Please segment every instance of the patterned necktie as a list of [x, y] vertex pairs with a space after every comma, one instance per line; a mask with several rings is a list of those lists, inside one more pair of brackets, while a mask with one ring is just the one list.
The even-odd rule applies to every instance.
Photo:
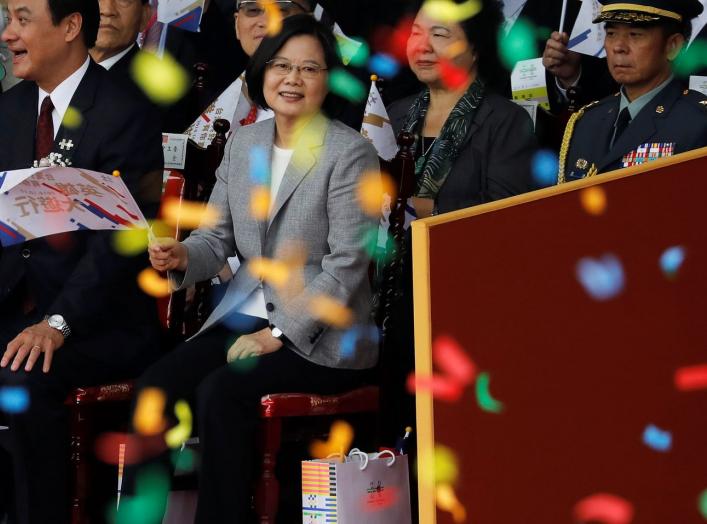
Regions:
[[36, 130], [35, 153], [35, 159], [39, 161], [43, 158], [48, 156], [53, 147], [54, 139], [54, 132], [52, 114], [54, 107], [52, 102], [50, 96], [46, 96], [42, 102], [41, 108]]
[[620, 112], [619, 116], [615, 125], [615, 133], [613, 141], [612, 146], [617, 142], [628, 126], [631, 121], [631, 115], [629, 111], [628, 106]]

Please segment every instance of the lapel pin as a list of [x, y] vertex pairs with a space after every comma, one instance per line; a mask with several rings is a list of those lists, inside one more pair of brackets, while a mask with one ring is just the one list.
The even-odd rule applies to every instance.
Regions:
[[688, 95], [689, 93], [689, 89], [685, 89], [683, 93], [683, 95]]
[[660, 105], [656, 107], [656, 113], [661, 114], [663, 114], [665, 111], [665, 109], [663, 105]]
[[581, 159], [578, 159], [576, 163], [576, 167], [583, 170], [587, 168], [588, 166], [588, 161], [580, 158]]
[[704, 101], [700, 101], [699, 103], [704, 106], [707, 106], [707, 100], [702, 100]]
[[59, 144], [60, 149], [65, 150], [71, 150], [74, 146], [74, 145], [71, 139], [67, 141], [63, 138]]

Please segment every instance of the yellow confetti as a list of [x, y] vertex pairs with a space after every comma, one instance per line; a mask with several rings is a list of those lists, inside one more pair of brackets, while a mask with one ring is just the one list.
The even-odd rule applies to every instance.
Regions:
[[148, 237], [146, 229], [129, 229], [127, 230], [119, 230], [114, 233], [112, 237], [112, 241], [113, 249], [119, 254], [123, 256], [135, 256], [146, 250], [148, 245]]
[[268, 218], [270, 206], [270, 192], [268, 188], [264, 186], [258, 186], [253, 189], [251, 195], [250, 208], [251, 214], [257, 221], [264, 221]]
[[348, 328], [353, 322], [353, 315], [351, 310], [343, 304], [334, 298], [323, 295], [317, 295], [311, 299], [309, 306], [311, 314], [323, 322], [332, 326], [340, 328]]
[[267, 19], [267, 32], [269, 36], [275, 36], [281, 31], [283, 22], [282, 13], [274, 0], [259, 0], [260, 5], [261, 4], [265, 11]]
[[434, 453], [434, 476], [436, 484], [454, 484], [458, 477], [458, 468], [456, 455], [454, 453], [450, 448], [442, 445], [436, 445]]
[[80, 111], [72, 106], [69, 106], [66, 111], [62, 120], [62, 125], [68, 129], [75, 129], [80, 127], [83, 121], [82, 115]]
[[453, 60], [467, 51], [469, 45], [464, 41], [458, 41], [451, 44], [443, 50], [443, 56], [449, 60]]
[[605, 212], [607, 205], [607, 198], [605, 190], [601, 187], [597, 186], [593, 186], [582, 190], [580, 194], [581, 203], [586, 212], [593, 215], [600, 215]]
[[146, 388], [141, 391], [137, 401], [136, 407], [133, 418], [133, 427], [139, 433], [146, 436], [153, 436], [158, 434], [164, 430], [166, 426], [166, 422], [164, 418], [164, 410], [166, 403], [166, 395], [160, 388]]
[[310, 447], [310, 455], [315, 458], [321, 459], [333, 454], [341, 454], [342, 456], [348, 453], [354, 436], [354, 431], [350, 424], [344, 421], [337, 421], [332, 424], [329, 436], [328, 441], [315, 440]]
[[290, 274], [290, 270], [287, 264], [281, 261], [264, 258], [254, 258], [248, 264], [248, 271], [256, 278], [261, 279], [276, 287], [282, 287], [286, 285]]
[[449, 0], [427, 0], [423, 6], [423, 10], [430, 18], [444, 22], [453, 23], [459, 22], [471, 18], [479, 13], [482, 8], [482, 4], [480, 0], [467, 0], [459, 4]]
[[357, 195], [361, 206], [364, 212], [372, 216], [380, 216], [384, 198], [384, 194], [388, 194], [394, 199], [396, 194], [396, 188], [394, 180], [388, 174], [371, 171], [363, 174], [357, 188]]
[[147, 268], [138, 274], [138, 284], [141, 290], [148, 295], [157, 298], [167, 297], [171, 292], [171, 288], [168, 280], [163, 278], [152, 268]]
[[168, 105], [177, 101], [185, 94], [189, 86], [189, 77], [184, 69], [169, 53], [165, 52], [162, 58], [149, 51], [140, 51], [132, 62], [131, 72], [134, 80], [151, 100], [159, 104]]
[[119, 170], [115, 170], [112, 172], [112, 176], [115, 177], [120, 177], [121, 174]]
[[192, 428], [192, 414], [188, 403], [183, 400], [176, 401], [174, 412], [179, 424], [165, 433], [165, 441], [170, 448], [176, 448], [181, 446], [191, 436]]
[[437, 507], [444, 511], [451, 513], [455, 523], [462, 523], [466, 521], [467, 517], [467, 513], [465, 508], [458, 499], [453, 487], [449, 484], [440, 484], [435, 488], [436, 503]]
[[199, 227], [210, 227], [216, 224], [220, 214], [214, 209], [203, 203], [186, 201], [181, 201], [177, 198], [168, 198], [163, 202], [161, 211], [164, 222], [169, 225], [175, 227], [179, 227], [183, 229], [195, 229]]

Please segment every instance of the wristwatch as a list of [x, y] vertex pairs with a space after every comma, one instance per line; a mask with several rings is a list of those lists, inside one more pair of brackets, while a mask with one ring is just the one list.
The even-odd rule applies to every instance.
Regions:
[[272, 325], [271, 330], [271, 335], [275, 338], [282, 340], [282, 339], [284, 335], [282, 331], [278, 328]]
[[49, 326], [61, 332], [65, 339], [69, 337], [71, 333], [71, 329], [65, 320], [64, 317], [58, 314], [54, 314], [45, 316], [44, 320], [46, 320]]

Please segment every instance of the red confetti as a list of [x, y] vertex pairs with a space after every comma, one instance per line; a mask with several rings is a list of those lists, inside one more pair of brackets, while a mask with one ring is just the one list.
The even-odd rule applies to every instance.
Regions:
[[440, 73], [442, 81], [448, 89], [454, 90], [458, 90], [466, 86], [469, 80], [469, 72], [466, 70], [455, 65], [448, 60], [444, 59], [440, 59]]
[[476, 367], [474, 363], [464, 352], [462, 348], [453, 338], [446, 336], [440, 336], [435, 340], [433, 348], [433, 356], [435, 364], [448, 375], [457, 381], [462, 385], [467, 385], [472, 383], [476, 375]]
[[392, 56], [399, 62], [403, 63], [407, 63], [407, 42], [412, 31], [412, 27], [414, 20], [412, 17], [406, 17], [400, 21], [396, 27], [383, 26], [376, 29], [372, 40], [374, 49], [378, 52], [382, 52]]
[[[96, 439], [95, 446], [95, 453], [98, 459], [104, 463], [117, 465], [121, 463], [126, 464], [135, 464], [157, 455], [166, 449], [166, 445], [161, 435], [153, 438], [147, 438], [132, 434], [126, 433], [108, 432], [101, 435]], [[124, 456], [122, 461], [120, 460], [121, 450], [121, 444], [125, 445], [123, 450]]]
[[599, 493], [585, 498], [578, 502], [574, 509], [574, 519], [580, 522], [600, 522], [606, 524], [628, 524], [633, 520], [634, 510], [631, 503], [620, 497], [611, 494]]
[[463, 391], [463, 386], [458, 382], [452, 379], [439, 375], [434, 375], [430, 377], [419, 377], [412, 373], [408, 376], [407, 387], [408, 391], [413, 394], [420, 391], [425, 392], [429, 392], [437, 399], [450, 402], [456, 402], [461, 398]]
[[701, 365], [681, 368], [676, 371], [674, 379], [676, 388], [681, 391], [693, 391], [707, 388], [707, 364]]
[[384, 510], [393, 506], [397, 503], [400, 497], [399, 489], [394, 487], [385, 487], [379, 486], [370, 488], [367, 494], [362, 497], [362, 509], [366, 512], [375, 512]]

